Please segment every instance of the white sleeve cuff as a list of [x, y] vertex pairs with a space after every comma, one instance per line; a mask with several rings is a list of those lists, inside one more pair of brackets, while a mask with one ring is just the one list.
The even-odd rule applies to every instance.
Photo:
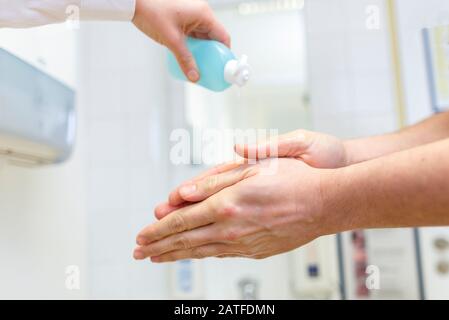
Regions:
[[81, 20], [98, 20], [121, 21], [130, 21], [133, 19], [135, 12], [136, 0], [81, 0], [81, 5], [80, 16]]

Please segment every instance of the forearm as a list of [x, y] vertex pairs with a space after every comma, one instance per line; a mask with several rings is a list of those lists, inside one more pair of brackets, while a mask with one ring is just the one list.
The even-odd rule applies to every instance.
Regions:
[[68, 19], [93, 20], [104, 20], [131, 21], [134, 15], [135, 5], [135, 0], [48, 0], [36, 1], [25, 0], [21, 1], [15, 0], [0, 0], [0, 27], [23, 28], [63, 22]]
[[322, 188], [325, 210], [338, 216], [334, 221], [340, 221], [339, 231], [367, 228], [413, 227], [424, 226], [438, 226], [449, 225], [449, 138], [434, 143], [400, 152], [384, 157], [336, 170], [331, 170], [325, 173], [326, 178]]
[[376, 158], [396, 152], [412, 148], [444, 139], [449, 138], [449, 111], [432, 117], [413, 126], [408, 127], [398, 132], [385, 135], [359, 139], [349, 140], [344, 143], [347, 154], [347, 165], [358, 163]]

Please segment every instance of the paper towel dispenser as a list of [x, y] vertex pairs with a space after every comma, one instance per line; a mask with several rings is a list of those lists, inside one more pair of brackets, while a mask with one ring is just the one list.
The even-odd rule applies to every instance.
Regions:
[[75, 120], [75, 94], [72, 89], [44, 72], [0, 48], [0, 157], [6, 157], [10, 163], [22, 165], [42, 165], [62, 162], [68, 158], [73, 148], [76, 129]]

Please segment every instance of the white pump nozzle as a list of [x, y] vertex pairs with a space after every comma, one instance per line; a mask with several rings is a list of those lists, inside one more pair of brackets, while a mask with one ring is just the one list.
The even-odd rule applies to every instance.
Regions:
[[242, 55], [242, 57], [238, 60], [232, 60], [228, 61], [225, 67], [224, 73], [225, 79], [228, 83], [237, 85], [241, 87], [245, 85], [248, 81], [250, 76], [250, 71], [248, 62], [248, 58], [246, 55]]

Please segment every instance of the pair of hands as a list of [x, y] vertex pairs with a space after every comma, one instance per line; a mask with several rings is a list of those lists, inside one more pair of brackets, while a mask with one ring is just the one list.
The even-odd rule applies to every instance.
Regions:
[[186, 76], [190, 81], [195, 82], [199, 80], [200, 76], [198, 69], [193, 56], [186, 46], [185, 40], [186, 36], [191, 36], [195, 38], [204, 39], [216, 40], [230, 47], [230, 38], [224, 27], [216, 20], [211, 9], [205, 0], [137, 0], [135, 14], [133, 22], [141, 31], [159, 43], [167, 47], [173, 52]]
[[[237, 145], [235, 149], [238, 154], [246, 158], [251, 157], [258, 159], [256, 164], [229, 163], [212, 169], [192, 180], [186, 182], [171, 192], [168, 202], [159, 205], [154, 212], [159, 221], [143, 229], [136, 238], [138, 246], [134, 252], [134, 258], [140, 260], [150, 257], [153, 262], [166, 262], [192, 258], [219, 257], [244, 257], [260, 259], [292, 250], [309, 242], [320, 236], [341, 231], [341, 221], [326, 207], [322, 190], [332, 184], [332, 170], [326, 169], [343, 167], [349, 164], [348, 153], [343, 142], [332, 136], [302, 130], [298, 130], [268, 142], [253, 146]], [[269, 150], [278, 150], [277, 155], [280, 159], [260, 159], [270, 157]], [[273, 161], [277, 161], [275, 174], [265, 168], [271, 167]]]
[[[339, 231], [335, 220], [325, 207], [322, 194], [323, 182], [329, 180], [329, 172], [320, 168], [338, 168], [348, 164], [347, 153], [342, 142], [334, 137], [303, 131], [296, 131], [271, 142], [255, 146], [236, 146], [236, 152], [244, 157], [264, 158], [261, 151], [273, 150], [271, 144], [276, 144], [279, 159], [264, 159], [254, 165], [233, 163], [220, 166], [182, 185], [170, 194], [169, 201], [158, 206], [155, 211], [158, 222], [145, 228], [137, 237], [138, 246], [133, 254], [136, 259], [150, 258], [155, 262], [161, 262], [192, 258], [241, 256], [255, 258], [263, 258], [294, 249], [322, 235]], [[137, 0], [134, 24], [143, 32], [173, 52], [187, 78], [193, 82], [198, 81], [200, 76], [194, 58], [186, 46], [185, 36], [217, 40], [230, 47], [230, 38], [223, 26], [216, 20], [208, 4], [202, 0]], [[267, 174], [264, 166], [272, 167], [272, 161], [278, 161], [276, 174]]]

